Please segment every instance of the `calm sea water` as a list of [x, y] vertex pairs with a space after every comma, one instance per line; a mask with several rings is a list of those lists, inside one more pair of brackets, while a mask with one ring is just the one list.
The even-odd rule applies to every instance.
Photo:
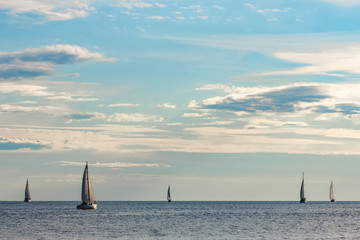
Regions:
[[360, 202], [338, 202], [334, 204], [323, 202], [310, 202], [306, 204], [300, 204], [296, 202], [175, 202], [171, 203], [163, 202], [98, 202], [98, 210], [80, 210], [76, 209], [77, 202], [34, 202], [30, 203], [16, 202], [0, 202], [0, 239], [360, 239]]

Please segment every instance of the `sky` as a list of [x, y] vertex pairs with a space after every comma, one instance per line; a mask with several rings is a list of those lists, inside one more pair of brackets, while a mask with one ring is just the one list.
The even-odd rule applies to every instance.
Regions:
[[360, 14], [360, 0], [307, 0], [303, 1], [265, 0], [180, 1], [108, 0], [47, 1], [43, 0], [12, 1], [0, 0], [0, 201], [22, 201], [26, 182], [28, 178], [33, 201], [54, 200], [80, 201], [81, 178], [87, 160], [96, 200], [166, 201], [166, 191], [170, 183], [173, 201], [215, 201], [219, 200], [240, 201], [298, 201], [302, 174], [305, 171], [305, 190], [308, 201], [328, 201], [330, 181], [334, 181], [335, 198], [340, 201], [360, 201]]

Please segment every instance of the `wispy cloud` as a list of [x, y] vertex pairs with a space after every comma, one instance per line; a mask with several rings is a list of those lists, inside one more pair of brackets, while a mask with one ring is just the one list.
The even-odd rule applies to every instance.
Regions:
[[151, 16], [148, 18], [152, 19], [157, 20], [165, 20], [165, 17], [161, 16]]
[[224, 10], [226, 9], [222, 6], [217, 5], [213, 5], [212, 8], [220, 10]]
[[287, 75], [310, 74], [317, 74], [340, 73], [360, 74], [360, 70], [358, 66], [360, 59], [360, 44], [350, 44], [346, 45], [334, 45], [315, 50], [300, 52], [277, 52], [272, 55], [275, 57], [284, 60], [292, 62], [307, 65], [296, 68], [288, 70], [283, 70], [264, 73], [261, 75]]
[[47, 87], [46, 86], [36, 85], [26, 84], [22, 84], [10, 82], [0, 82], [0, 93], [14, 93], [23, 96], [49, 96], [54, 95], [50, 92], [49, 92]]
[[[174, 138], [167, 134], [160, 137], [150, 133], [156, 133], [158, 129], [146, 128], [127, 125], [122, 126], [112, 125], [89, 128], [84, 127], [61, 129], [63, 128], [29, 127], [30, 126], [0, 128], [0, 134], [7, 139], [32, 139], [36, 142], [40, 138], [45, 144], [38, 148], [27, 148], [24, 144], [21, 148], [31, 151], [44, 151], [87, 150], [91, 149], [97, 151], [130, 153], [141, 152], [173, 151], [178, 152], [215, 153], [244, 153], [259, 152], [325, 154], [360, 154], [359, 130], [338, 128], [334, 129], [318, 129], [304, 126], [300, 123], [279, 124], [257, 120], [258, 126], [273, 126], [264, 128], [254, 127], [238, 128], [224, 127], [228, 124], [213, 124], [213, 126], [187, 127], [182, 130], [187, 136]], [[18, 150], [6, 144], [1, 146], [3, 150]], [[148, 130], [150, 134], [138, 136], [130, 134], [134, 132], [146, 133]], [[78, 165], [83, 166], [84, 162]], [[215, 125], [222, 125], [221, 127]]]
[[275, 12], [280, 12], [283, 10], [277, 9], [258, 9], [257, 12], [264, 14], [266, 13]]
[[206, 99], [200, 102], [192, 101], [188, 104], [193, 110], [200, 109], [198, 110], [208, 109], [220, 111], [242, 112], [253, 113], [264, 113], [268, 112], [289, 113], [300, 112], [305, 114], [314, 113], [322, 114], [325, 113], [340, 113], [344, 116], [359, 116], [360, 112], [360, 102], [355, 92], [360, 91], [360, 84], [334, 84], [312, 83], [298, 83], [294, 84], [272, 87], [252, 87], [248, 88], [244, 87], [229, 87], [221, 85], [208, 85], [199, 89], [204, 90], [221, 89], [229, 95], [222, 97], [215, 97]]
[[202, 7], [199, 5], [190, 5], [188, 6], [183, 6], [179, 8], [182, 9], [187, 10], [190, 9], [198, 9]]
[[202, 113], [183, 113], [181, 116], [181, 117], [186, 118], [191, 118], [189, 117], [195, 118], [193, 117], [198, 118], [203, 117], [209, 115], [209, 113], [204, 112]]
[[86, 0], [79, 0], [74, 2], [62, 1], [54, 1], [38, 0], [16, 1], [12, 1], [0, 0], [0, 8], [8, 11], [13, 15], [30, 13], [28, 14], [35, 14], [40, 16], [44, 16], [46, 20], [51, 21], [58, 21], [69, 20], [74, 18], [83, 17], [87, 16], [91, 8], [87, 5], [88, 1]]
[[322, 0], [320, 1], [326, 2], [340, 6], [350, 7], [351, 6], [360, 5], [360, 1], [358, 0]]
[[167, 5], [156, 2], [155, 1], [154, 5], [160, 8], [165, 8]]
[[116, 113], [111, 115], [106, 119], [106, 120], [110, 122], [161, 122], [165, 119], [164, 118], [154, 115], [138, 113], [126, 114], [128, 113]]
[[140, 104], [124, 103], [115, 103], [117, 104], [112, 104], [106, 105], [109, 107], [136, 107], [140, 106]]
[[253, 4], [249, 3], [243, 3], [243, 5], [248, 7], [252, 9], [256, 9], [256, 8]]
[[271, 22], [277, 22], [278, 20], [278, 18], [269, 18], [267, 19], [266, 20], [266, 21]]
[[37, 140], [25, 138], [16, 138], [1, 137], [0, 135], [0, 150], [15, 150], [27, 148], [29, 149], [38, 150], [44, 148], [46, 148], [49, 144], [50, 146], [50, 142], [43, 141], [41, 140]]
[[66, 111], [67, 110], [63, 107], [53, 106], [49, 105], [45, 106], [27, 106], [8, 104], [0, 104], [0, 113], [37, 113], [49, 115], [59, 115], [61, 111], [62, 112]]
[[[119, 162], [115, 162], [103, 163], [98, 162], [94, 163], [88, 163], [88, 165], [95, 167], [99, 167], [118, 168], [122, 168], [141, 167], [164, 167], [166, 168], [171, 167], [171, 166], [167, 164], [157, 163], [133, 163]], [[58, 161], [60, 162], [56, 162], [46, 163], [49, 164], [64, 166], [79, 166], [83, 167], [84, 165], [84, 163], [83, 162], [63, 161]]]
[[176, 105], [173, 105], [169, 103], [164, 103], [156, 105], [160, 108], [162, 108], [175, 109], [176, 107]]
[[0, 93], [9, 94], [13, 94], [26, 97], [26, 96], [37, 97], [53, 101], [80, 102], [97, 101], [98, 98], [88, 96], [91, 94], [89, 90], [86, 89], [90, 87], [86, 83], [64, 82], [57, 82], [43, 81], [39, 82], [33, 81], [25, 81], [9, 82], [5, 81], [0, 83]]
[[116, 4], [117, 7], [127, 8], [125, 9], [142, 8], [150, 8], [154, 6], [150, 3], [138, 1], [123, 1]]
[[15, 52], [0, 52], [0, 76], [6, 79], [10, 78], [29, 77], [34, 77], [48, 75], [52, 74], [54, 71], [53, 69], [55, 65], [71, 64], [79, 62], [110, 62], [115, 61], [115, 59], [105, 58], [102, 54], [94, 52], [90, 52], [85, 48], [74, 45], [50, 45], [37, 48], [27, 49]]
[[105, 119], [106, 117], [106, 115], [102, 113], [96, 112], [84, 112], [82, 113], [75, 113], [68, 116], [68, 118], [71, 118], [65, 123], [70, 123], [76, 121], [87, 121], [101, 119]]

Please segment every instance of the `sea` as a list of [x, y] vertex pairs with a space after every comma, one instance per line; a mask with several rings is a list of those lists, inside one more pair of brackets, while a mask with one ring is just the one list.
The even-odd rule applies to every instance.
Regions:
[[77, 202], [35, 202], [30, 203], [18, 202], [0, 202], [0, 239], [80, 239], [183, 239], [360, 239], [360, 202], [310, 202], [303, 204], [296, 202], [224, 202], [220, 201], [210, 202], [193, 201], [165, 202], [111, 201], [99, 201], [97, 210], [80, 210], [76, 209]]

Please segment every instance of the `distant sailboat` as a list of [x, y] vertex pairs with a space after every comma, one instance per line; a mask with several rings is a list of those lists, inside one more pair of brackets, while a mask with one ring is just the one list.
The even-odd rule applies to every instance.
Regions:
[[333, 181], [331, 181], [330, 189], [329, 196], [331, 202], [335, 202], [333, 191]]
[[28, 178], [27, 180], [25, 190], [25, 195], [24, 202], [31, 202], [31, 198], [29, 189]]
[[84, 171], [82, 183], [82, 187], [81, 198], [82, 202], [77, 207], [77, 209], [97, 209], [97, 204], [95, 200], [94, 195], [92, 191], [89, 173], [88, 172], [88, 164], [86, 161], [86, 166]]
[[172, 200], [170, 194], [170, 186], [169, 184], [167, 194], [167, 198], [168, 202], [172, 202]]
[[300, 203], [306, 203], [305, 193], [304, 186], [304, 174], [303, 172], [302, 185], [301, 183], [300, 196]]

